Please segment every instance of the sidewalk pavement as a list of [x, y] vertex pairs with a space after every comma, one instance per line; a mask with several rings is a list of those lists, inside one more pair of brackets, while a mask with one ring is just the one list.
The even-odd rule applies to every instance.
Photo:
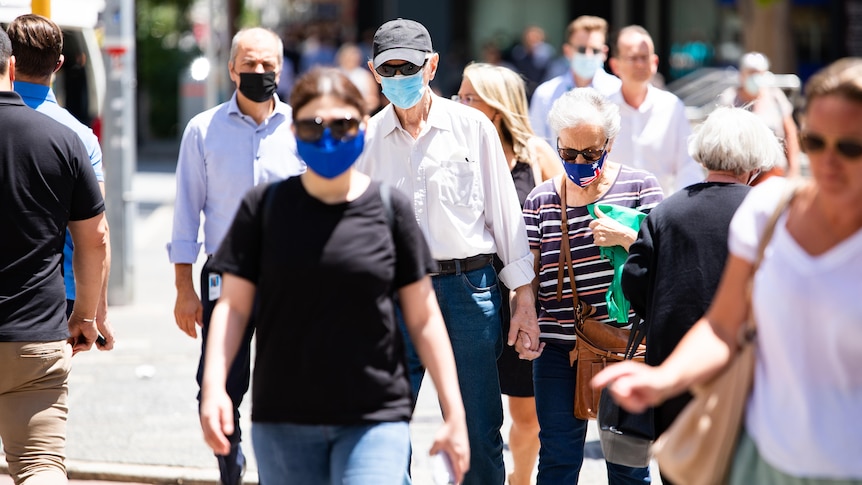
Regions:
[[[215, 460], [203, 440], [198, 421], [195, 376], [200, 350], [200, 340], [189, 338], [179, 331], [173, 319], [174, 289], [173, 269], [168, 260], [164, 244], [170, 239], [175, 189], [174, 171], [178, 143], [148, 143], [139, 147], [138, 162], [130, 197], [138, 205], [132, 240], [134, 301], [126, 305], [111, 305], [109, 315], [117, 336], [116, 347], [110, 352], [93, 351], [75, 355], [70, 381], [67, 460], [68, 473], [73, 484], [98, 483], [104, 485], [113, 483], [218, 485], [218, 471]], [[432, 383], [425, 380], [410, 428], [414, 449], [412, 472], [415, 485], [431, 485], [431, 467], [427, 451], [442, 420]], [[587, 485], [605, 485], [607, 480], [595, 424], [590, 424], [580, 483]], [[241, 407], [241, 426], [247, 435], [243, 445], [248, 462], [245, 484], [257, 484], [256, 464], [250, 440], [250, 399], [247, 395]], [[12, 483], [5, 473], [5, 463], [0, 454], [0, 485]], [[511, 422], [506, 411], [503, 434], [505, 442]], [[507, 448], [503, 455], [508, 469], [513, 464]], [[654, 466], [652, 483], [661, 483]], [[201, 257], [193, 270], [197, 275], [203, 262]]]

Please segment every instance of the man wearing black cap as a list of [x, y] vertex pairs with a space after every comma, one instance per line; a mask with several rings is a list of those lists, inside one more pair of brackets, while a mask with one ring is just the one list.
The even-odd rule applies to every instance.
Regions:
[[[471, 451], [470, 469], [463, 484], [503, 484], [505, 475], [502, 454], [502, 438], [499, 432], [503, 419], [496, 360], [502, 348], [499, 291], [491, 260], [496, 252], [505, 264], [498, 277], [513, 290], [511, 330], [507, 337], [508, 345], [516, 345], [523, 358], [534, 359], [541, 351], [531, 282], [534, 276], [534, 260], [529, 248], [523, 218], [507, 163], [494, 126], [481, 112], [435, 95], [427, 85], [435, 76], [439, 60], [426, 27], [414, 21], [397, 18], [380, 26], [373, 39], [373, 60], [368, 63], [390, 104], [368, 122], [365, 151], [357, 164], [358, 169], [403, 191], [413, 200], [415, 215], [438, 264], [432, 279], [453, 347], [466, 414]], [[414, 398], [418, 393], [424, 371], [409, 340], [407, 344]]]

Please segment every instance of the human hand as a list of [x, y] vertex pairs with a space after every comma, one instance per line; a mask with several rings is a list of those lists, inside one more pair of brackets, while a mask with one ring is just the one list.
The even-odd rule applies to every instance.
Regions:
[[596, 218], [590, 222], [589, 226], [593, 234], [593, 239], [596, 246], [603, 247], [622, 246], [627, 250], [636, 239], [638, 233], [604, 214], [600, 209], [598, 204], [593, 206]]
[[594, 376], [590, 384], [595, 389], [607, 388], [616, 403], [626, 410], [632, 413], [643, 413], [647, 408], [660, 404], [668, 397], [672, 382], [665, 376], [660, 367], [654, 367], [641, 363], [627, 360], [609, 366]]
[[437, 432], [433, 443], [428, 455], [432, 456], [442, 451], [447, 455], [452, 466], [453, 474], [455, 478], [455, 483], [461, 483], [470, 466], [470, 450], [465, 418], [461, 415], [460, 419], [446, 419], [441, 427]]
[[200, 421], [205, 441], [216, 455], [226, 455], [230, 453], [231, 444], [227, 437], [234, 433], [234, 414], [232, 402], [224, 388], [217, 390], [210, 390], [205, 387], [202, 391], [200, 410]]
[[513, 297], [511, 303], [511, 309], [510, 328], [507, 338], [507, 345], [512, 346], [520, 339], [522, 347], [526, 350], [535, 352], [539, 350], [539, 329], [535, 307], [535, 298], [532, 291], [532, 286], [528, 284], [517, 288], [513, 292]]
[[68, 323], [70, 336], [67, 340], [72, 347], [73, 356], [79, 352], [84, 351], [89, 351], [98, 336], [98, 331], [95, 319], [89, 319], [79, 315], [73, 311], [69, 318]]
[[108, 351], [114, 349], [115, 338], [112, 326], [107, 317], [107, 312], [100, 312], [96, 315], [96, 323], [99, 335], [100, 335], [105, 339], [103, 344], [97, 337], [96, 344], [97, 348], [102, 351]]
[[203, 321], [203, 310], [201, 301], [192, 287], [187, 289], [178, 289], [174, 312], [176, 323], [181, 330], [192, 338], [197, 338], [196, 326], [201, 326]]
[[529, 360], [531, 361], [541, 356], [542, 352], [545, 347], [545, 343], [540, 343], [537, 350], [531, 350], [528, 348], [529, 340], [529, 336], [522, 332], [518, 334], [519, 337], [516, 342], [514, 347], [519, 356], [520, 359], [525, 360]]

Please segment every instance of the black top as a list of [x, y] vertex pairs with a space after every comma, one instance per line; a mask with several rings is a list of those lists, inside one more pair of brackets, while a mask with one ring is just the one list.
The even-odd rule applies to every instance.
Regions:
[[536, 181], [534, 180], [533, 169], [529, 164], [523, 162], [517, 161], [514, 167], [512, 168], [511, 173], [518, 197], [520, 206], [523, 208], [526, 199], [532, 190], [536, 185]]
[[[652, 210], [642, 225], [636, 241], [631, 247], [622, 275], [622, 288], [633, 309], [647, 324], [647, 348], [646, 363], [657, 366], [667, 358], [688, 330], [706, 313], [718, 286], [728, 255], [728, 229], [733, 215], [750, 189], [747, 185], [728, 183], [698, 183], [686, 188], [666, 199]], [[657, 418], [657, 433], [664, 431], [661, 420]], [[667, 405], [677, 407], [670, 400]]]
[[[256, 353], [252, 400], [253, 421], [344, 425], [372, 422], [409, 420], [413, 404], [402, 339], [396, 324], [391, 296], [398, 288], [417, 281], [434, 269], [433, 260], [408, 199], [397, 190], [390, 190], [393, 220], [391, 231], [377, 181], [372, 183], [365, 193], [352, 202], [328, 205], [309, 195], [298, 176], [272, 185], [255, 187], [246, 195], [227, 234], [213, 260], [215, 269], [245, 278], [257, 286]], [[262, 221], [263, 199], [267, 186], [275, 190], [264, 229]]]
[[69, 338], [68, 323], [65, 316], [65, 291], [61, 265], [66, 227], [69, 220], [86, 220], [104, 212], [104, 202], [86, 149], [76, 133], [53, 119], [26, 106], [17, 93], [0, 91], [0, 225], [3, 229], [0, 247], [0, 341], [50, 341]]

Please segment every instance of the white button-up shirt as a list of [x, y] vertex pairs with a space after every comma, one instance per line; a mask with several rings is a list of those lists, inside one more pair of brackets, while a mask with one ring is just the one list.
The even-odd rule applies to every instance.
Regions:
[[621, 124], [620, 131], [614, 142], [609, 156], [610, 160], [653, 173], [657, 177], [666, 195], [690, 185], [704, 180], [705, 170], [688, 154], [688, 139], [691, 134], [690, 124], [685, 114], [685, 107], [682, 101], [673, 94], [650, 85], [644, 102], [637, 108], [628, 105], [623, 98], [621, 90], [612, 94], [608, 98], [620, 107]]
[[355, 166], [361, 171], [402, 191], [412, 200], [416, 219], [426, 238], [433, 256], [437, 260], [461, 259], [481, 254], [497, 253], [505, 265], [499, 277], [509, 288], [516, 288], [530, 283], [534, 277], [533, 258], [528, 245], [525, 226], [514, 186], [496, 130], [487, 117], [477, 110], [432, 94], [430, 111], [425, 125], [416, 139], [403, 129], [392, 106], [387, 106], [370, 120], [367, 128], [365, 150]]

